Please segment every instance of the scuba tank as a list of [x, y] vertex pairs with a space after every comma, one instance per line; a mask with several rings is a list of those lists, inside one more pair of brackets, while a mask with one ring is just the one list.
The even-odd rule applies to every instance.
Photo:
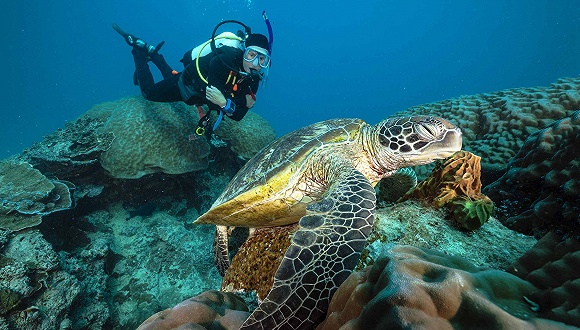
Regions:
[[[235, 34], [231, 32], [223, 32], [214, 38], [221, 40], [217, 44], [217, 48], [224, 46], [228, 46], [236, 48], [240, 48], [241, 43], [241, 39]], [[194, 61], [198, 56], [202, 57], [212, 52], [211, 47], [205, 47], [211, 42], [211, 38], [205, 42], [197, 46], [190, 51], [186, 52], [184, 56], [184, 60], [186, 59], [190, 62]]]
[[[213, 39], [210, 39], [205, 42], [186, 52], [180, 62], [182, 62], [185, 68], [189, 64], [194, 61], [200, 57], [207, 55], [212, 52], [211, 47], [206, 47], [211, 43]], [[224, 46], [227, 46], [237, 48], [241, 48], [242, 39], [234, 33], [230, 32], [224, 32], [214, 37], [215, 39], [220, 41], [216, 45], [217, 48]]]

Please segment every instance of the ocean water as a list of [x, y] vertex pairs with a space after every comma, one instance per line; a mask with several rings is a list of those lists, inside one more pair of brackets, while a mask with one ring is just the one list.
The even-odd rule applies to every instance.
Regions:
[[272, 23], [275, 36], [272, 66], [267, 84], [260, 89], [254, 110], [269, 121], [279, 135], [320, 120], [339, 117], [357, 117], [373, 123], [410, 106], [459, 96], [525, 86], [545, 86], [561, 77], [577, 76], [580, 72], [580, 2], [576, 0], [452, 1], [305, 1], [232, 1], [67, 1], [27, 1], [7, 0], [0, 3], [0, 96], [0, 159], [15, 154], [81, 115], [95, 104], [137, 94], [140, 90], [132, 84], [133, 65], [129, 46], [110, 28], [113, 22], [150, 43], [166, 42], [162, 52], [173, 68], [181, 69], [179, 61], [185, 51], [208, 39], [215, 25], [225, 19], [241, 20], [252, 27], [253, 31], [268, 34], [260, 13], [265, 9]]

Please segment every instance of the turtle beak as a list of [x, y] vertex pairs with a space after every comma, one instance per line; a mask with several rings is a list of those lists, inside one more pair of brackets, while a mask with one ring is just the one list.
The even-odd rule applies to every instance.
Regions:
[[432, 160], [435, 159], [444, 159], [449, 157], [456, 152], [461, 150], [462, 146], [462, 133], [460, 128], [456, 127], [447, 131], [444, 136], [440, 139], [432, 142], [423, 149], [421, 151], [419, 158], [428, 159]]

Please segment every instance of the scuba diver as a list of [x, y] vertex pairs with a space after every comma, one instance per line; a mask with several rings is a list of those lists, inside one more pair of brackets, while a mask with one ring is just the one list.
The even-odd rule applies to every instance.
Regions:
[[[155, 46], [124, 31], [115, 23], [112, 28], [119, 33], [131, 47], [135, 65], [134, 84], [139, 86], [144, 99], [156, 102], [171, 102], [182, 101], [189, 105], [196, 105], [200, 119], [195, 133], [200, 136], [205, 134], [208, 138], [217, 127], [224, 116], [239, 122], [254, 105], [259, 84], [266, 79], [271, 62], [271, 56], [273, 37], [270, 23], [264, 11], [262, 14], [267, 26], [270, 39], [260, 33], [252, 33], [249, 27], [238, 21], [230, 20], [219, 23], [213, 31], [211, 39], [186, 53], [181, 60], [185, 69], [181, 72], [174, 71], [159, 52], [165, 41]], [[216, 37], [216, 32], [220, 26], [227, 23], [234, 23], [242, 25], [245, 31], [240, 31], [236, 34], [225, 32]], [[148, 62], [152, 62], [160, 71], [163, 79], [155, 84]], [[217, 111], [218, 115], [213, 126], [209, 125], [211, 111]], [[203, 108], [204, 103], [209, 109], [206, 114]]]

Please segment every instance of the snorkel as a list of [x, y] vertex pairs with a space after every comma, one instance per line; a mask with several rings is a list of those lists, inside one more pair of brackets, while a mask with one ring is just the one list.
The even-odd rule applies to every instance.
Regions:
[[[268, 32], [268, 54], [271, 58], [272, 53], [273, 41], [273, 32], [271, 24], [269, 19], [266, 14], [266, 13], [265, 9], [262, 13], [262, 16], [266, 25]], [[261, 78], [260, 81], [263, 86], [266, 82], [269, 74], [269, 69], [271, 65], [271, 61], [270, 60], [270, 65], [266, 68], [262, 68], [262, 73], [259, 73]]]
[[273, 32], [271, 24], [267, 16], [265, 11], [263, 11], [262, 14], [262, 16], [264, 20], [267, 27], [269, 38], [268, 36], [269, 44], [269, 48], [268, 50], [270, 57], [272, 53], [273, 39]]

